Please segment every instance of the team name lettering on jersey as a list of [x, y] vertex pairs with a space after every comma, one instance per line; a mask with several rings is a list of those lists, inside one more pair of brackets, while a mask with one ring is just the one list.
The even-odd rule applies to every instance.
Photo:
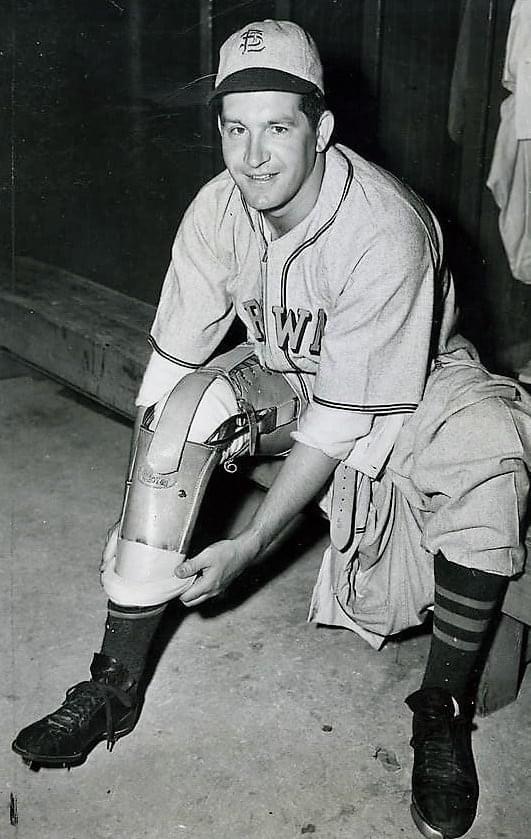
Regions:
[[[320, 355], [322, 339], [326, 323], [326, 314], [324, 310], [319, 308], [316, 315], [307, 309], [299, 308], [295, 311], [282, 306], [273, 306], [271, 310], [275, 321], [277, 345], [280, 349], [294, 353], [299, 353], [306, 336], [309, 340], [308, 352], [312, 355], [316, 356]], [[251, 299], [242, 304], [249, 318], [251, 330], [256, 341], [264, 343], [265, 339], [265, 332], [263, 310], [260, 302], [255, 299]]]
[[317, 314], [317, 321], [312, 342], [309, 348], [309, 352], [313, 355], [319, 356], [321, 351], [321, 344], [327, 318], [325, 311], [319, 307]]
[[242, 304], [250, 319], [250, 324], [253, 334], [255, 340], [259, 342], [265, 342], [265, 332], [264, 325], [263, 310], [260, 302], [255, 299], [250, 299]]

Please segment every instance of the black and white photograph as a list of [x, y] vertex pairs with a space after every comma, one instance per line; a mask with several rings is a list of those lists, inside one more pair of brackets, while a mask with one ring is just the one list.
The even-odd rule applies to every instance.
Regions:
[[531, 540], [531, 0], [4, 0], [0, 41], [0, 547], [2, 634], [0, 837], [30, 839], [529, 839], [531, 817], [531, 571], [526, 566]]

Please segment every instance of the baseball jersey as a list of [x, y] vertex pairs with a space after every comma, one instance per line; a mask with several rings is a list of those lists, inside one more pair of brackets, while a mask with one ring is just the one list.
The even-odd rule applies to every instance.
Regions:
[[249, 207], [226, 170], [202, 188], [188, 209], [178, 230], [150, 338], [154, 351], [137, 402], [145, 405], [145, 394], [155, 392], [157, 375], [167, 388], [174, 364], [176, 382], [184, 370], [198, 368], [213, 354], [236, 316], [241, 319], [263, 367], [286, 374], [308, 407], [301, 418], [298, 438], [342, 459], [352, 450], [353, 441], [369, 432], [375, 419], [406, 416], [415, 410], [422, 396], [432, 357], [445, 350], [454, 327], [454, 303], [452, 283], [444, 264], [441, 235], [436, 220], [421, 200], [388, 173], [342, 145], [328, 148], [324, 176], [316, 205], [300, 223], [281, 237], [272, 239], [262, 214]]

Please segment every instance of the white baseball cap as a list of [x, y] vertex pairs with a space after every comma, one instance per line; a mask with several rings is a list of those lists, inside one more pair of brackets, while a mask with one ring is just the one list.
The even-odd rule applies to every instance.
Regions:
[[268, 20], [248, 24], [228, 38], [221, 47], [219, 65], [214, 89], [209, 98], [209, 102], [225, 93], [254, 91], [277, 90], [298, 93], [307, 93], [317, 90], [324, 93], [322, 64], [314, 41], [306, 31], [291, 21]]

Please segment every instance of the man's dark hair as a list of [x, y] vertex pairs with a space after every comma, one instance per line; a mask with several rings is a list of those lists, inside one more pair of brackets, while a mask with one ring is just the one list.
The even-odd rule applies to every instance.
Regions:
[[327, 107], [324, 96], [320, 91], [317, 90], [301, 95], [300, 109], [306, 116], [313, 130], [316, 131], [320, 119]]
[[[316, 90], [305, 94], [301, 94], [301, 98], [299, 108], [306, 116], [312, 129], [316, 131], [320, 119], [322, 115], [327, 108], [326, 102], [323, 94], [320, 91]], [[213, 109], [216, 117], [221, 117], [222, 111], [222, 95], [212, 102]]]

